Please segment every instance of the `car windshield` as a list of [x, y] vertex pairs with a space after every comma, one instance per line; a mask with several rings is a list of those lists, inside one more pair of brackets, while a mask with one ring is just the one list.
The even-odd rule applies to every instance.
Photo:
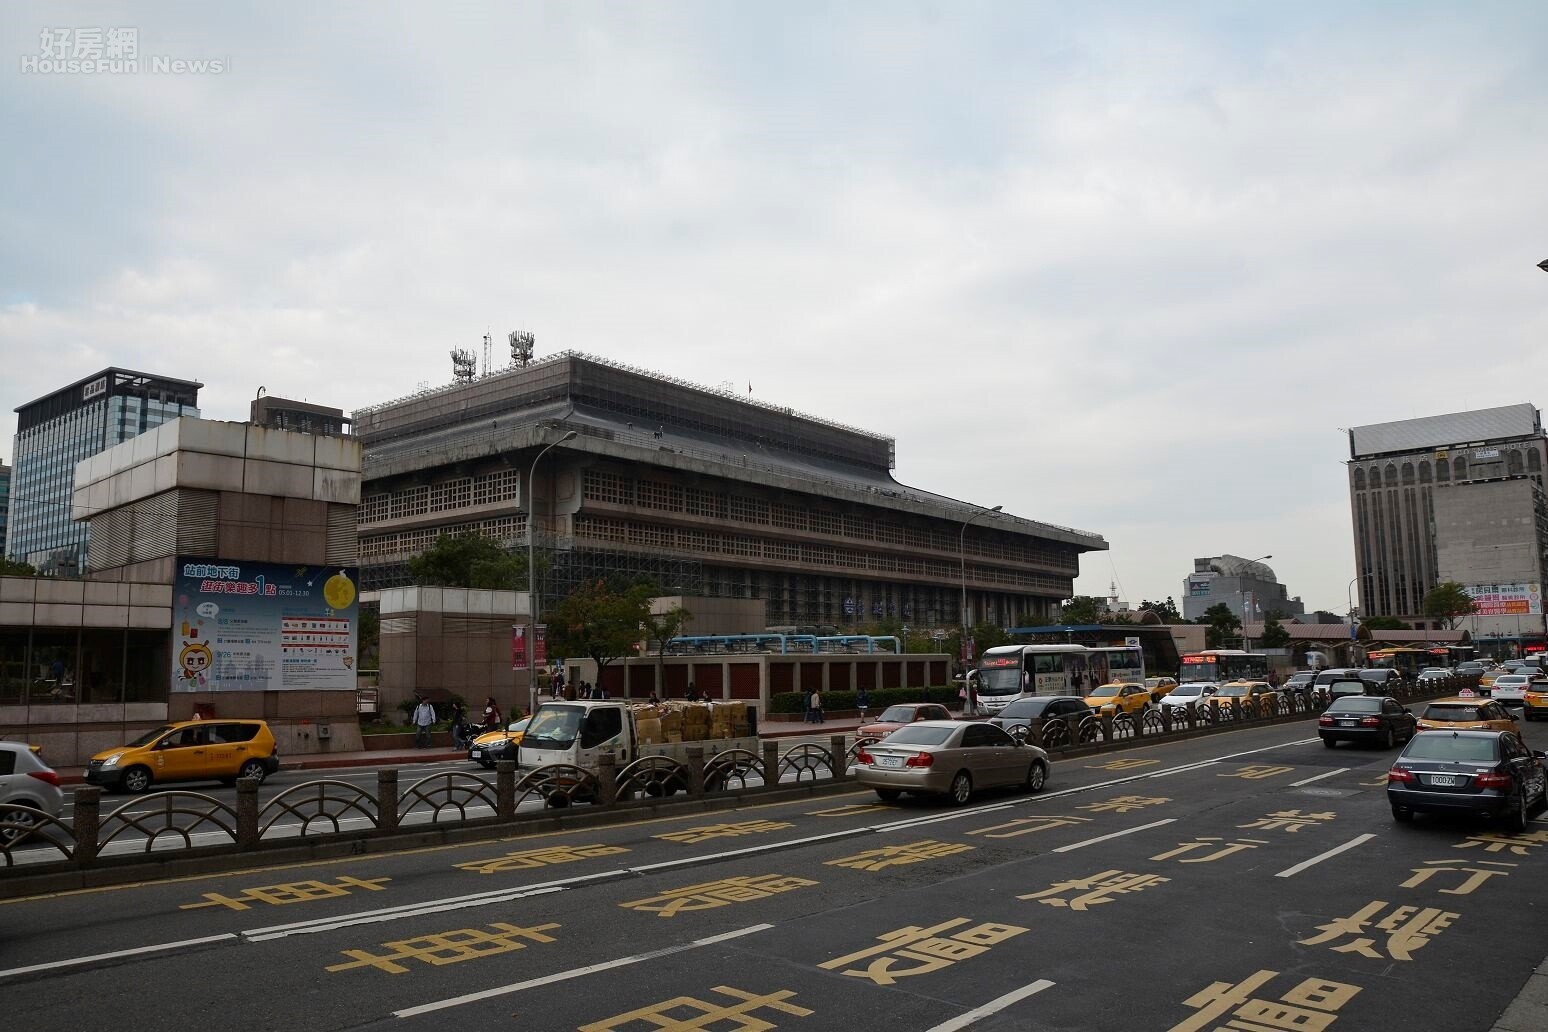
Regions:
[[1526, 675], [1518, 674], [1509, 674], [1498, 677], [1495, 682], [1496, 686], [1507, 685], [1523, 684], [1527, 683], [1529, 679]]
[[1433, 675], [1438, 676], [1444, 676], [1450, 672], [1443, 668], [1427, 668], [1421, 671], [1421, 676]]
[[1310, 682], [1315, 679], [1315, 674], [1301, 672], [1293, 674], [1285, 681], [1286, 686]]
[[1439, 705], [1431, 704], [1424, 712], [1423, 719], [1444, 722], [1473, 722], [1481, 719], [1477, 705]]
[[523, 746], [538, 749], [567, 749], [573, 745], [585, 713], [585, 707], [547, 704], [543, 706], [531, 719], [524, 735]]
[[1185, 697], [1196, 696], [1201, 694], [1205, 686], [1200, 683], [1190, 683], [1179, 685], [1170, 693], [1171, 697]]
[[1329, 706], [1327, 712], [1335, 714], [1340, 712], [1361, 713], [1379, 712], [1382, 708], [1383, 699], [1374, 697], [1356, 697], [1338, 701]]
[[1333, 682], [1328, 689], [1331, 694], [1363, 694], [1366, 686], [1364, 681], [1357, 679], [1347, 679]]
[[1220, 697], [1238, 697], [1247, 695], [1251, 693], [1253, 686], [1248, 684], [1229, 684], [1222, 687], [1217, 694]]
[[1115, 685], [1104, 685], [1096, 688], [1087, 694], [1086, 698], [1104, 698], [1117, 695], [1121, 690], [1121, 686]]
[[1011, 703], [1002, 710], [1000, 716], [1008, 718], [1031, 718], [1040, 716], [1052, 700], [1046, 699], [1023, 699]]
[[172, 729], [172, 725], [164, 725], [147, 732], [129, 743], [127, 748], [134, 748], [147, 746], [158, 740], [162, 736]]
[[913, 725], [899, 729], [885, 739], [885, 745], [922, 745], [927, 746], [940, 745], [946, 742], [956, 729], [951, 727]]
[[523, 731], [526, 727], [530, 718], [524, 718], [511, 722], [507, 728], [507, 732], [516, 732]]
[[889, 722], [906, 723], [912, 721], [915, 711], [913, 707], [897, 705], [888, 707], [877, 719], [881, 722]]
[[1402, 758], [1462, 761], [1492, 761], [1496, 759], [1497, 739], [1493, 737], [1482, 737], [1451, 735], [1440, 733], [1426, 733], [1415, 738], [1404, 751]]

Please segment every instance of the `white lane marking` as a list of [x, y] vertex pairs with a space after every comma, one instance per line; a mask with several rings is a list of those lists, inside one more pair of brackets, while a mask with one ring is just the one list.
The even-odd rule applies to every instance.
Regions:
[[1161, 819], [1152, 823], [1112, 833], [1066, 845], [1052, 850], [1053, 853], [1063, 853], [1162, 826], [1175, 823], [1176, 819]]
[[1367, 833], [1358, 836], [1341, 845], [1277, 873], [1275, 876], [1281, 878], [1289, 878], [1325, 860], [1363, 844], [1377, 836], [1371, 833]]
[[283, 925], [246, 930], [239, 933], [242, 938], [253, 943], [296, 935], [330, 931], [356, 926], [511, 901], [563, 891], [589, 881], [608, 880], [625, 876], [626, 872], [615, 870], [556, 882], [398, 906]]
[[1322, 773], [1290, 784], [1288, 787], [1299, 787], [1343, 773], [1348, 772], [1349, 768], [1339, 768]]
[[782, 840], [704, 855], [699, 855], [628, 868], [627, 873], [638, 874], [755, 855], [767, 852], [781, 850], [834, 840], [854, 837], [876, 830], [867, 826], [789, 840]]
[[773, 924], [759, 924], [665, 948], [561, 972], [393, 1012], [393, 1016], [403, 1019], [548, 985], [643, 962], [738, 938], [773, 928]]
[[119, 950], [112, 952], [3, 970], [0, 970], [0, 979], [42, 971], [81, 966], [100, 961], [166, 951], [236, 938], [235, 933], [223, 933], [217, 935], [166, 943]]
[[1044, 979], [1029, 984], [997, 998], [986, 1004], [932, 1027], [926, 1032], [958, 1032], [982, 1018], [992, 1015], [1009, 1006], [1053, 986], [1057, 983]]

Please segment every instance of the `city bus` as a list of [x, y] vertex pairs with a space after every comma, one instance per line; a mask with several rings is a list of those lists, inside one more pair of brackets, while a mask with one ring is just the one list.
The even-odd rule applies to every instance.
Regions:
[[1268, 656], [1260, 653], [1250, 653], [1237, 649], [1211, 649], [1182, 656], [1178, 683], [1205, 682], [1220, 684], [1237, 679], [1266, 680], [1269, 670]]
[[1367, 651], [1367, 657], [1372, 666], [1381, 669], [1396, 669], [1404, 679], [1415, 679], [1421, 671], [1428, 667], [1444, 664], [1447, 657], [1444, 649], [1392, 647]]
[[1073, 694], [1084, 697], [1093, 689], [1119, 675], [1121, 679], [1143, 683], [1144, 669], [1141, 649], [1133, 647], [1090, 647], [1074, 644], [1000, 646], [984, 650], [978, 665], [977, 697], [983, 709], [996, 713], [1012, 700], [1023, 695]]

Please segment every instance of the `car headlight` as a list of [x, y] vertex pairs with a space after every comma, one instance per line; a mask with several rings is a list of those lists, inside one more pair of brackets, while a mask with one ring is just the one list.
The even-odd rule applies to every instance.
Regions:
[[105, 758], [102, 763], [103, 769], [114, 767], [117, 765], [123, 753], [115, 753]]

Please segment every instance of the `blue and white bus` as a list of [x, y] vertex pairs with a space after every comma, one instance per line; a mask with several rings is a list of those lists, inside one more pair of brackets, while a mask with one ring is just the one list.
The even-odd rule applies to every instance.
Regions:
[[1084, 697], [1101, 684], [1117, 681], [1143, 684], [1145, 676], [1142, 649], [1133, 646], [1091, 647], [1075, 644], [999, 646], [985, 650], [978, 663], [977, 698], [982, 709], [996, 713], [1014, 699], [1026, 695], [1072, 694]]

